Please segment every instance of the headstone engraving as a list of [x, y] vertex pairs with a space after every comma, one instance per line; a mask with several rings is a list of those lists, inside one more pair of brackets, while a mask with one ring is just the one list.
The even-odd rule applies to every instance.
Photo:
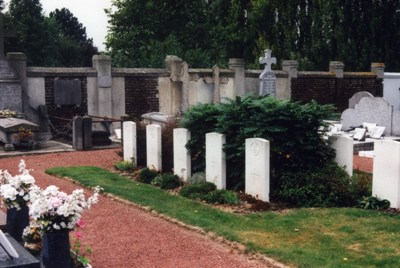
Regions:
[[215, 184], [218, 189], [226, 189], [226, 162], [225, 153], [223, 149], [225, 142], [225, 135], [213, 132], [214, 133], [207, 133], [206, 136], [206, 180]]
[[246, 139], [245, 146], [245, 192], [256, 197], [261, 200], [268, 202], [269, 201], [270, 181], [270, 144], [267, 140], [259, 138], [250, 138]]
[[392, 208], [400, 208], [400, 142], [389, 140], [376, 140], [374, 144], [375, 157], [373, 163], [373, 173], [372, 196], [377, 196], [378, 198], [385, 199], [389, 200]]
[[190, 151], [186, 147], [187, 142], [190, 140], [190, 133], [187, 129], [183, 128], [177, 128], [173, 130], [173, 137], [174, 159], [174, 173], [179, 176], [184, 180], [182, 181], [187, 181], [191, 174], [191, 158]]
[[260, 89], [259, 94], [260, 96], [265, 95], [270, 95], [275, 96], [276, 88], [276, 77], [274, 73], [271, 68], [271, 64], [276, 64], [276, 59], [275, 57], [271, 58], [271, 52], [273, 52], [269, 49], [267, 49], [263, 52], [265, 52], [265, 57], [260, 57], [259, 61], [261, 65], [262, 64], [265, 64], [265, 67], [259, 78], [260, 80]]
[[161, 131], [161, 126], [153, 124], [146, 126], [146, 139], [147, 161], [147, 166], [149, 169], [153, 169], [157, 171], [161, 171], [162, 169], [162, 160]]
[[124, 161], [128, 161], [133, 163], [137, 163], [137, 136], [136, 123], [135, 123], [131, 121], [126, 121], [124, 122], [123, 123], [123, 155]]
[[340, 136], [336, 135], [335, 136], [331, 136], [329, 137], [330, 145], [335, 151], [336, 152], [335, 161], [340, 166], [345, 167], [345, 169], [350, 176], [352, 176], [353, 172], [353, 151], [354, 145], [353, 147], [354, 142], [353, 139], [344, 136]]

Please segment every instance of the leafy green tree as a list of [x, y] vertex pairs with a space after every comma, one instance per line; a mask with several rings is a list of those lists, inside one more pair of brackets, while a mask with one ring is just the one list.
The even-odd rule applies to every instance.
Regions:
[[93, 46], [93, 40], [88, 38], [87, 39], [86, 29], [68, 9], [62, 8], [61, 10], [57, 9], [49, 14], [49, 19], [54, 21], [58, 27], [58, 49], [57, 53], [59, 62], [64, 66], [68, 67], [75, 66], [92, 66], [92, 56], [98, 53], [97, 48]]
[[44, 16], [41, 4], [39, 0], [11, 0], [9, 7], [9, 11], [6, 15], [5, 22], [9, 29], [14, 29], [17, 33], [17, 38], [7, 39], [5, 46], [5, 51], [17, 51], [25, 53], [28, 60], [27, 64], [35, 66], [60, 66], [64, 67], [81, 66], [91, 66], [91, 57], [99, 51], [94, 47], [92, 39], [87, 39], [86, 30], [73, 14], [67, 9], [56, 10], [51, 13], [49, 17]]

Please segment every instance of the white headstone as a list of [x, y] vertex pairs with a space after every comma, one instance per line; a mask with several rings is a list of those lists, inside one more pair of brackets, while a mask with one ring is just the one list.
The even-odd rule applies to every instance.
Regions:
[[245, 191], [246, 193], [256, 197], [261, 200], [268, 202], [269, 201], [270, 181], [270, 144], [267, 140], [259, 138], [250, 138], [246, 139], [245, 148]]
[[335, 161], [339, 166], [344, 167], [347, 172], [351, 177], [353, 173], [353, 146], [354, 142], [352, 138], [347, 137], [334, 135], [329, 137], [330, 145], [336, 152]]
[[373, 176], [372, 195], [382, 199], [386, 199], [390, 201], [391, 205], [390, 206], [394, 208], [400, 208], [400, 142], [389, 140], [379, 140], [374, 142], [374, 147], [375, 155], [373, 167]]
[[190, 140], [190, 133], [187, 129], [183, 128], [177, 128], [173, 130], [173, 137], [174, 159], [174, 173], [180, 177], [185, 181], [191, 176], [191, 158], [190, 151], [186, 147], [187, 142]]
[[134, 122], [130, 121], [125, 121], [127, 122], [123, 122], [123, 157], [124, 161], [128, 161], [130, 162], [137, 163], [137, 138], [136, 125]]
[[161, 126], [159, 125], [152, 124], [146, 126], [146, 137], [147, 167], [154, 170], [159, 171], [163, 170], [162, 169], [162, 163], [161, 130]]
[[226, 189], [226, 162], [225, 153], [223, 149], [225, 142], [225, 135], [213, 132], [214, 133], [207, 133], [206, 136], [206, 181], [214, 183], [218, 189]]

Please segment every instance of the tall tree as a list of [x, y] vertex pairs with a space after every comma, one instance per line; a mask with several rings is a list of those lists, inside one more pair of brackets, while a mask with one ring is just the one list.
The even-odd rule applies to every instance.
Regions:
[[68, 9], [62, 8], [61, 10], [57, 9], [49, 14], [49, 19], [54, 21], [58, 30], [57, 41], [58, 45], [57, 54], [59, 59], [58, 60], [64, 67], [80, 66], [91, 66], [92, 62], [92, 56], [98, 53], [97, 48], [93, 46], [93, 41], [91, 38], [87, 38], [86, 29]]
[[92, 66], [91, 62], [92, 56], [98, 52], [96, 47], [94, 47], [92, 39], [88, 39], [86, 33], [86, 29], [71, 12], [67, 9], [56, 10], [50, 13], [49, 17], [44, 16], [41, 5], [39, 0], [11, 0], [8, 13], [6, 17], [7, 25], [11, 28], [17, 31], [18, 37], [6, 42], [5, 47], [6, 51], [20, 51], [26, 54], [28, 61], [28, 65], [39, 66], [57, 66], [62, 67], [85, 66]]

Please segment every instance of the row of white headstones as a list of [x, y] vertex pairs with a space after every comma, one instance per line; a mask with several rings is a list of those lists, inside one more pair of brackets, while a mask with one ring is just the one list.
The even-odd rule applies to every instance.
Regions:
[[[388, 140], [376, 140], [375, 145], [375, 153], [373, 179], [373, 195], [383, 199], [388, 199], [391, 203], [391, 207], [400, 208], [400, 142]], [[245, 192], [264, 201], [269, 201], [270, 181], [270, 141], [260, 138], [250, 138], [245, 140]], [[213, 132], [206, 134], [206, 180], [215, 184], [218, 189], [226, 189], [226, 159], [223, 147], [226, 141], [225, 135]], [[183, 181], [187, 181], [191, 175], [191, 155], [186, 146], [191, 137], [189, 131], [184, 128], [175, 128], [173, 132], [173, 151], [174, 173], [180, 177]], [[158, 171], [162, 170], [161, 125], [151, 124], [146, 126], [146, 141], [147, 167]], [[329, 136], [331, 147], [335, 149], [336, 153], [335, 161], [347, 171], [351, 177], [353, 170], [353, 139], [342, 136]], [[137, 161], [137, 146], [136, 123], [128, 121], [123, 123], [123, 157], [125, 161]]]

